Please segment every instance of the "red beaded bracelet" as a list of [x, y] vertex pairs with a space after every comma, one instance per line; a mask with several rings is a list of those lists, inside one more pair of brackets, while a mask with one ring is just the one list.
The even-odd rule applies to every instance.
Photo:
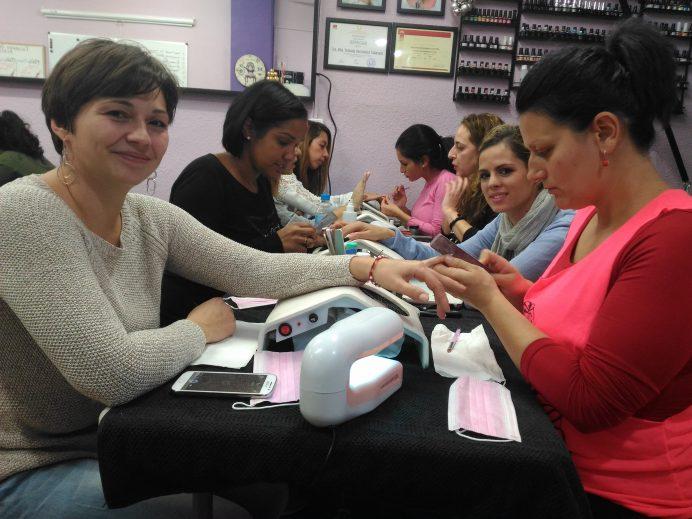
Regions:
[[381, 255], [377, 255], [379, 256], [376, 256], [370, 268], [367, 281], [372, 283], [377, 286], [379, 286], [377, 282], [375, 281], [374, 277], [374, 273], [375, 267], [380, 260], [385, 259], [385, 256]]

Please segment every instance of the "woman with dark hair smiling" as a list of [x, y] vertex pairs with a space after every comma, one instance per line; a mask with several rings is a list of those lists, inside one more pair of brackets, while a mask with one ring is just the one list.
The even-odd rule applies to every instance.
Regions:
[[[162, 64], [138, 46], [104, 40], [86, 40], [65, 54], [53, 69], [43, 88], [42, 106], [61, 164], [45, 174], [25, 176], [0, 188], [0, 381], [0, 510], [2, 517], [47, 517], [63, 519], [192, 517], [191, 500], [166, 496], [117, 510], [106, 510], [96, 455], [97, 416], [105, 407], [121, 405], [171, 380], [203, 352], [206, 344], [226, 338], [235, 332], [235, 315], [220, 297], [208, 299], [168, 326], [160, 328], [161, 281], [164, 269], [220, 291], [249, 296], [283, 298], [336, 285], [359, 285], [370, 279], [391, 290], [427, 301], [424, 291], [407, 283], [413, 277], [426, 281], [441, 298], [443, 292], [439, 277], [426, 264], [360, 257], [328, 257], [300, 254], [271, 254], [236, 243], [205, 227], [186, 212], [162, 200], [129, 192], [155, 172], [168, 146], [168, 129], [176, 110], [178, 95], [176, 80]], [[268, 129], [244, 114], [226, 145], [236, 154], [229, 164], [240, 169], [250, 161], [280, 175], [307, 125], [301, 115]], [[283, 506], [283, 492], [263, 492], [253, 504], [265, 510], [254, 517], [277, 517]], [[261, 141], [255, 149], [243, 143], [246, 137]], [[234, 489], [220, 489], [230, 496]]]
[[531, 284], [505, 258], [487, 251], [481, 259], [493, 273], [449, 257], [439, 271], [455, 280], [446, 289], [474, 305], [486, 316], [515, 364], [539, 394], [563, 436], [591, 502], [595, 517], [692, 517], [692, 318], [692, 277], [689, 272], [689, 245], [692, 241], [692, 199], [682, 190], [668, 188], [647, 154], [655, 136], [654, 120], [667, 121], [676, 100], [673, 47], [654, 29], [633, 18], [616, 28], [603, 46], [568, 48], [547, 55], [531, 69], [519, 88], [516, 101], [522, 135], [530, 150], [529, 177], [543, 183], [560, 207], [578, 209], [564, 245], [541, 278]]

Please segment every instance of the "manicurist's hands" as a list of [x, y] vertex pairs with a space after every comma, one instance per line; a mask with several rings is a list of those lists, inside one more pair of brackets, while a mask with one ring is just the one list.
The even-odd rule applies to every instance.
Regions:
[[515, 307], [521, 311], [524, 297], [527, 291], [531, 287], [532, 282], [524, 278], [518, 270], [505, 258], [489, 250], [485, 249], [481, 253], [479, 261], [490, 269], [493, 278], [500, 291]]
[[492, 303], [495, 298], [504, 298], [494, 279], [492, 274], [480, 267], [448, 255], [438, 257], [443, 260], [433, 266], [434, 271], [441, 275], [440, 279], [443, 283], [446, 291], [472, 305], [482, 312]]
[[397, 218], [402, 219], [403, 216], [408, 216], [403, 210], [401, 206], [394, 202], [388, 201], [390, 199], [384, 198], [381, 203], [380, 207], [380, 211], [388, 216]]
[[206, 343], [211, 343], [219, 341], [230, 336], [235, 332], [236, 326], [236, 321], [232, 309], [225, 303], [221, 297], [215, 297], [199, 305], [192, 310], [186, 318], [201, 327], [206, 339]]
[[[424, 290], [409, 283], [413, 279], [423, 281], [433, 293], [437, 304], [437, 314], [442, 320], [449, 309], [449, 305], [445, 291], [444, 283], [450, 283], [452, 280], [443, 280], [444, 276], [432, 269], [443, 262], [443, 257], [437, 257], [424, 261], [407, 261], [387, 259], [379, 259], [373, 270], [373, 278], [375, 283], [388, 290], [405, 295], [417, 301], [424, 302], [429, 301], [429, 296]], [[353, 276], [360, 281], [367, 281], [372, 266], [375, 258], [357, 256], [352, 259], [349, 266]]]
[[337, 226], [342, 229], [344, 237], [351, 240], [361, 239], [365, 239], [373, 241], [381, 241], [395, 236], [395, 231], [391, 229], [362, 222], [352, 222]]
[[406, 188], [401, 184], [396, 186], [391, 196], [391, 201], [397, 206], [402, 209], [406, 206], [407, 200], [406, 191], [405, 193]]
[[289, 224], [282, 228], [277, 233], [281, 241], [284, 252], [305, 252], [317, 242], [317, 234], [314, 227], [307, 223], [302, 222]]

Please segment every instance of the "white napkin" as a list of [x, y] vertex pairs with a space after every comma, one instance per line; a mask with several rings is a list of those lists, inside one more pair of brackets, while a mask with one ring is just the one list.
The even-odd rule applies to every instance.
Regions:
[[455, 378], [465, 375], [469, 375], [481, 380], [493, 380], [497, 382], [505, 382], [505, 377], [496, 360], [482, 325], [478, 326], [469, 333], [461, 333], [451, 352], [446, 352], [454, 336], [454, 332], [450, 331], [444, 324], [438, 324], [433, 330], [431, 337], [431, 346], [435, 368], [439, 374], [446, 377]]

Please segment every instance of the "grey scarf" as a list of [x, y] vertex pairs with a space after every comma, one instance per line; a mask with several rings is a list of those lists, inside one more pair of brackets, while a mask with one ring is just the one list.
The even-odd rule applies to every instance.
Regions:
[[501, 214], [498, 232], [493, 242], [491, 250], [509, 260], [522, 251], [535, 240], [545, 227], [551, 223], [559, 210], [555, 204], [552, 196], [545, 190], [541, 190], [527, 213], [516, 225], [512, 225], [505, 212]]

